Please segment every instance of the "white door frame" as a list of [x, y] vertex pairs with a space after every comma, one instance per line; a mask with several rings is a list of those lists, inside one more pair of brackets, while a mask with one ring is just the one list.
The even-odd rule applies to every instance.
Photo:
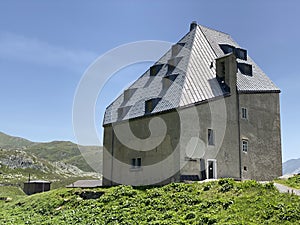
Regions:
[[213, 179], [216, 179], [217, 177], [217, 160], [215, 159], [207, 159], [207, 164], [206, 168], [207, 172], [206, 176], [207, 174], [207, 179], [209, 179], [209, 162], [213, 162]]

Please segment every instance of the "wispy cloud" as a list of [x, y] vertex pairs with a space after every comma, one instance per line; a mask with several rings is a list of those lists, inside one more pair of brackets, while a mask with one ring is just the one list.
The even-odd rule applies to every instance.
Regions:
[[14, 60], [37, 64], [42, 65], [53, 67], [58, 67], [65, 68], [77, 71], [81, 71], [85, 69], [96, 59], [98, 55], [96, 53], [82, 50], [73, 50], [64, 48], [64, 47], [52, 45], [48, 43], [34, 38], [30, 38], [10, 33], [0, 33], [0, 58], [10, 60]]

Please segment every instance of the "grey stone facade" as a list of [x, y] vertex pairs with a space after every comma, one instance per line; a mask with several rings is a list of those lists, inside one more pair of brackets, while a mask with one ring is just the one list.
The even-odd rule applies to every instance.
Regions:
[[[229, 35], [193, 23], [190, 32], [156, 63], [157, 67], [150, 69], [107, 108], [104, 120], [103, 159], [103, 185], [108, 186], [119, 184], [144, 185], [163, 184], [185, 180], [201, 180], [211, 178], [229, 177], [239, 179], [271, 180], [281, 175], [282, 168], [279, 95], [280, 91], [260, 69], [247, 54], [247, 51], [241, 48], [233, 41]], [[175, 64], [170, 72], [170, 64], [177, 60]], [[165, 84], [166, 79], [170, 79], [172, 74], [171, 83]], [[184, 45], [185, 51], [177, 45]], [[179, 71], [175, 71], [177, 67], [181, 67]], [[180, 56], [181, 60], [173, 59]], [[146, 95], [151, 91], [151, 96]]]

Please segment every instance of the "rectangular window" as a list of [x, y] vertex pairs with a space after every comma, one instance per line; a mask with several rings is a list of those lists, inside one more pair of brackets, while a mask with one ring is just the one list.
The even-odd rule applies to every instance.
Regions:
[[141, 158], [137, 158], [137, 165], [136, 165], [138, 168], [141, 167]]
[[248, 146], [249, 148], [248, 144], [248, 140], [242, 140], [242, 151], [246, 153], [248, 152]]
[[131, 161], [131, 166], [134, 168], [136, 165], [136, 158], [132, 158]]
[[208, 145], [214, 145], [215, 144], [214, 141], [214, 131], [212, 129], [208, 129]]
[[247, 108], [242, 108], [241, 111], [241, 115], [242, 119], [248, 119], [248, 113]]
[[141, 158], [132, 158], [131, 160], [131, 164], [132, 168], [135, 168], [136, 169], [141, 167]]

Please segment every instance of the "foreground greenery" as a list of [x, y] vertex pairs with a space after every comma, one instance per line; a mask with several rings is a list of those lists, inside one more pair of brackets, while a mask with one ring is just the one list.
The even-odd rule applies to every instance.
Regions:
[[130, 186], [120, 186], [109, 188], [87, 189], [60, 189], [27, 197], [13, 201], [0, 203], [0, 224], [223, 224], [299, 224], [300, 216], [300, 200], [298, 196], [278, 193], [272, 184], [260, 184], [254, 181], [236, 182], [229, 179], [225, 179], [213, 182], [187, 184], [181, 183], [174, 183], [161, 187], [144, 187], [134, 188]]
[[8, 186], [0, 186], [0, 198], [3, 198], [4, 201], [8, 199], [11, 200], [15, 199], [19, 199], [26, 196], [22, 189], [20, 187]]
[[300, 189], [300, 175], [296, 175], [287, 179], [277, 179], [276, 182], [279, 183], [280, 183], [293, 188]]

